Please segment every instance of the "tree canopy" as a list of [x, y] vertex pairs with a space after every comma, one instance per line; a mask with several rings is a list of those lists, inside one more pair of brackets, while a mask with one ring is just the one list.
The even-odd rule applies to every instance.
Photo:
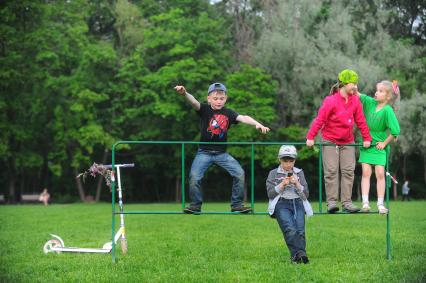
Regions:
[[[197, 116], [191, 108], [172, 88], [176, 85], [183, 85], [200, 101], [206, 101], [207, 85], [217, 81], [225, 83], [229, 90], [228, 106], [241, 114], [249, 115], [273, 129], [267, 136], [260, 136], [254, 128], [244, 125], [231, 128], [229, 141], [303, 141], [306, 131], [322, 100], [328, 93], [341, 68], [354, 68], [360, 75], [360, 89], [370, 94], [374, 94], [376, 82], [385, 79], [398, 79], [403, 96], [398, 114], [403, 131], [393, 158], [397, 160], [402, 157], [422, 161], [423, 168], [396, 170], [405, 178], [413, 178], [423, 185], [426, 180], [426, 149], [421, 133], [425, 128], [424, 111], [426, 96], [426, 69], [425, 34], [426, 5], [423, 1], [386, 0], [332, 1], [291, 1], [231, 0], [223, 1], [191, 0], [131, 1], [125, 0], [17, 1], [7, 0], [0, 3], [0, 90], [0, 163], [3, 168], [0, 177], [3, 192], [11, 203], [19, 200], [19, 194], [26, 192], [38, 192], [44, 187], [52, 188], [53, 194], [84, 200], [95, 191], [96, 184], [83, 184], [74, 177], [93, 163], [110, 162], [110, 150], [114, 142], [120, 140], [179, 140], [197, 141], [199, 137]], [[121, 157], [139, 163], [149, 175], [149, 179], [133, 176], [129, 186], [129, 195], [133, 195], [135, 201], [142, 197], [135, 188], [142, 185], [154, 187], [153, 193], [143, 195], [144, 200], [173, 199], [180, 178], [179, 151], [175, 147], [128, 146], [119, 148]], [[256, 170], [261, 174], [276, 165], [276, 146], [256, 148]], [[301, 148], [301, 158], [310, 174], [317, 175], [312, 163], [318, 153]], [[230, 152], [240, 160], [248, 162], [250, 155], [244, 148], [231, 147]], [[170, 159], [176, 160], [178, 165], [169, 170]], [[191, 160], [194, 149], [190, 149], [188, 155]], [[100, 197], [98, 183], [96, 196]], [[172, 189], [162, 189], [165, 184]]]

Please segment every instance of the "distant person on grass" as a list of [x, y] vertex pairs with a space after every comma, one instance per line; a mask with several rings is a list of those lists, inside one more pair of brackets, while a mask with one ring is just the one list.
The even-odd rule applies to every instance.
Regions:
[[279, 150], [278, 156], [279, 164], [278, 168], [273, 169], [269, 173], [266, 183], [267, 194], [269, 199], [269, 205], [268, 209], [270, 216], [276, 218], [283, 235], [291, 256], [292, 263], [308, 263], [309, 261], [306, 252], [305, 225], [305, 211], [308, 216], [313, 216], [312, 208], [307, 200], [308, 194], [308, 186], [302, 169], [294, 167], [297, 155], [297, 151], [295, 147], [291, 145], [283, 145]]
[[358, 212], [361, 209], [354, 205], [351, 200], [355, 166], [356, 162], [355, 157], [355, 147], [347, 144], [354, 143], [354, 124], [360, 129], [363, 140], [363, 147], [368, 148], [372, 139], [363, 112], [362, 105], [359, 98], [356, 94], [357, 90], [358, 74], [352, 70], [347, 69], [339, 72], [337, 83], [332, 86], [329, 96], [324, 99], [317, 116], [314, 120], [307, 134], [306, 144], [310, 147], [314, 145], [314, 139], [320, 130], [324, 144], [329, 142], [330, 146], [323, 146], [323, 162], [325, 186], [328, 210], [329, 213], [336, 213], [339, 209], [337, 203], [339, 199], [339, 187], [340, 189], [340, 198], [343, 210], [350, 213]]
[[39, 196], [39, 200], [41, 203], [42, 201], [44, 205], [47, 206], [49, 202], [50, 198], [50, 194], [48, 192], [47, 188], [44, 188], [42, 192]]
[[385, 184], [385, 168], [389, 152], [389, 148], [388, 144], [393, 140], [397, 138], [400, 133], [400, 127], [394, 111], [394, 103], [399, 97], [399, 88], [396, 81], [392, 82], [386, 80], [377, 83], [374, 98], [358, 92], [357, 94], [360, 98], [363, 107], [363, 111], [371, 134], [374, 146], [367, 148], [361, 148], [359, 160], [362, 166], [362, 178], [361, 182], [362, 198], [362, 212], [370, 212], [369, 200], [370, 180], [372, 173], [372, 165], [374, 167], [377, 184], [377, 206], [379, 214], [388, 214], [388, 209], [384, 206]]
[[[225, 107], [228, 96], [226, 87], [221, 83], [214, 83], [209, 86], [207, 94], [207, 103], [201, 103], [192, 95], [187, 92], [184, 86], [176, 86], [175, 89], [180, 95], [184, 96], [187, 101], [196, 111], [199, 117], [199, 121], [201, 137], [200, 142], [226, 142], [228, 130], [232, 124], [236, 124], [239, 122], [255, 126], [261, 133], [265, 134], [271, 130], [249, 116], [245, 115], [241, 115], [234, 111]], [[226, 144], [200, 144], [199, 148], [191, 167], [189, 179], [189, 189], [191, 202], [189, 206], [184, 209], [184, 213], [197, 213], [201, 212], [202, 201], [201, 182], [205, 172], [212, 164], [216, 164], [226, 170], [233, 178], [233, 182], [231, 202], [231, 212], [249, 213], [252, 209], [243, 205], [245, 175], [244, 171], [236, 159], [226, 152]]]
[[410, 181], [406, 180], [403, 185], [402, 188], [402, 201], [406, 200], [409, 201], [410, 201], [409, 193], [410, 189], [408, 186], [409, 182]]

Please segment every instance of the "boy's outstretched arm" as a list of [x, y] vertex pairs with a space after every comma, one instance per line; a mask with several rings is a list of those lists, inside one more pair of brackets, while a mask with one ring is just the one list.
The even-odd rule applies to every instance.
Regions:
[[264, 134], [265, 134], [271, 130], [269, 128], [264, 126], [255, 120], [251, 117], [246, 115], [238, 115], [236, 119], [239, 122], [255, 126], [257, 130], [259, 130]]
[[184, 86], [175, 86], [174, 89], [181, 95], [185, 97], [185, 98], [189, 103], [196, 111], [200, 110], [200, 102], [192, 95], [187, 92]]

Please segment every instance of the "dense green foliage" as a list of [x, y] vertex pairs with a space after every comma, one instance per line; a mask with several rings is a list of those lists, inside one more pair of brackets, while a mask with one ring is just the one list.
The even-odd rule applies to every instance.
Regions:
[[[124, 0], [18, 1], [9, 0], [0, 2], [0, 165], [3, 169], [0, 174], [1, 193], [12, 203], [18, 201], [21, 193], [37, 192], [48, 186], [56, 202], [96, 195], [96, 199], [109, 198], [107, 190], [101, 190], [102, 182], [82, 183], [74, 177], [93, 163], [109, 163], [112, 143], [119, 140], [180, 140], [197, 141], [199, 137], [197, 116], [187, 103], [172, 90], [175, 85], [182, 84], [200, 101], [205, 101], [207, 87], [212, 82], [223, 81], [229, 89], [229, 106], [241, 114], [249, 115], [273, 129], [270, 134], [263, 136], [244, 124], [233, 127], [230, 132], [230, 141], [303, 141], [306, 130], [339, 71], [344, 68], [354, 68], [361, 75], [360, 88], [373, 95], [375, 83], [382, 79], [399, 79], [402, 96], [400, 119], [403, 129], [401, 143], [396, 143], [391, 169], [401, 179], [410, 178], [420, 190], [419, 196], [425, 195], [426, 169], [426, 149], [418, 131], [425, 128], [424, 105], [417, 101], [426, 101], [425, 3], [421, 1], [385, 0], [331, 1], [259, 1], [155, 0], [133, 1]], [[134, 162], [147, 173], [146, 179], [134, 174], [127, 189], [135, 202], [178, 198], [180, 178], [180, 148], [171, 146], [131, 146], [119, 148], [118, 162]], [[277, 147], [256, 148], [256, 171], [258, 180], [266, 178], [263, 174], [276, 165], [275, 158]], [[317, 152], [301, 148], [301, 157], [308, 175], [316, 176]], [[250, 156], [246, 148], [233, 148], [229, 150], [244, 164], [248, 164]], [[215, 178], [219, 188], [228, 187], [226, 178]], [[228, 197], [229, 188], [218, 191], [218, 198]], [[187, 159], [191, 160], [195, 150], [194, 146], [187, 149]], [[312, 177], [312, 185], [316, 185], [318, 178]], [[142, 193], [140, 187], [152, 189]]]
[[[307, 265], [292, 265], [289, 261], [289, 253], [283, 242], [282, 234], [276, 222], [265, 215], [252, 216], [248, 215], [127, 215], [125, 219], [128, 243], [128, 253], [124, 256], [117, 250], [118, 263], [114, 265], [110, 254], [43, 254], [42, 249], [45, 242], [50, 239], [49, 233], [58, 234], [68, 246], [98, 248], [111, 238], [111, 206], [107, 204], [81, 204], [44, 206], [40, 205], [0, 206], [0, 246], [0, 282], [7, 282], [390, 282], [426, 282], [426, 243], [424, 236], [426, 225], [426, 202], [391, 202], [391, 223], [392, 261], [386, 260], [386, 218], [379, 215], [330, 215], [314, 216], [307, 221], [307, 251], [311, 262]], [[178, 204], [125, 205], [126, 211], [143, 210], [181, 210]], [[205, 210], [222, 211], [228, 209], [228, 203], [220, 204], [207, 204]], [[255, 205], [262, 210], [266, 210], [266, 201]]]

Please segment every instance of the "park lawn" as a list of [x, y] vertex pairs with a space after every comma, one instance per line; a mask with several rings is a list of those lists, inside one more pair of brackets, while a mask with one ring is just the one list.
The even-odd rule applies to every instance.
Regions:
[[[35, 205], [0, 206], [0, 282], [219, 282], [426, 282], [426, 202], [422, 201], [391, 202], [391, 219], [392, 261], [386, 259], [386, 217], [371, 214], [357, 215], [316, 215], [307, 221], [307, 250], [310, 260], [309, 265], [294, 265], [289, 262], [289, 254], [276, 221], [264, 215], [125, 215], [128, 244], [128, 253], [124, 257], [117, 246], [117, 263], [113, 263], [111, 254], [84, 254], [66, 253], [45, 255], [42, 251], [44, 243], [51, 238], [48, 233], [60, 235], [67, 246], [99, 248], [111, 239], [111, 205], [106, 203], [101, 204]], [[125, 211], [180, 211], [180, 204], [125, 204]], [[225, 203], [204, 204], [204, 211], [229, 211], [229, 205]], [[258, 203], [255, 211], [266, 211], [266, 204]], [[314, 204], [315, 211], [319, 205]]]

